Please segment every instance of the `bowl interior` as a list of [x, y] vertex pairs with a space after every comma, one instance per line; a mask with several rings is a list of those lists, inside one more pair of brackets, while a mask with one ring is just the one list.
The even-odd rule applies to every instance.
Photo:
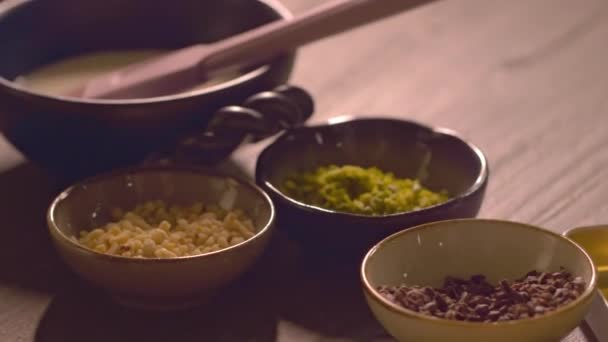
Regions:
[[470, 145], [453, 135], [440, 133], [429, 128], [412, 122], [390, 119], [359, 119], [337, 124], [297, 129], [287, 133], [262, 153], [258, 162], [257, 179], [280, 191], [286, 178], [296, 172], [311, 171], [317, 167], [332, 164], [350, 164], [366, 167], [375, 166], [386, 172], [392, 172], [399, 177], [418, 178], [426, 186], [436, 191], [447, 190], [451, 196], [462, 194], [476, 184], [481, 183], [486, 166], [481, 153]]
[[[569, 231], [566, 235], [584, 248], [597, 266], [608, 265], [608, 250], [605, 245], [608, 245], [608, 225], [604, 225], [602, 226], [597, 226], [580, 228]], [[608, 287], [608, 283], [603, 285]]]
[[599, 225], [595, 226], [583, 227], [572, 229], [566, 232], [565, 235], [581, 246], [589, 255], [598, 269], [598, 284], [605, 296], [608, 296], [608, 251], [605, 246], [608, 245], [608, 225]]
[[503, 279], [513, 280], [521, 277], [531, 270], [554, 271], [564, 267], [575, 275], [583, 277], [589, 287], [595, 281], [593, 266], [588, 256], [575, 244], [557, 234], [527, 225], [503, 221], [485, 220], [454, 220], [429, 224], [398, 233], [388, 238], [372, 249], [365, 262], [363, 272], [371, 287], [382, 285], [395, 285], [399, 284], [441, 286], [446, 276], [467, 277], [477, 274], [485, 274], [490, 282], [495, 283]]
[[206, 173], [199, 170], [175, 169], [147, 169], [149, 170], [123, 171], [90, 179], [76, 185], [59, 195], [49, 213], [49, 218], [65, 236], [77, 235], [79, 231], [93, 229], [111, 221], [111, 211], [115, 208], [131, 209], [136, 205], [148, 200], [164, 200], [167, 204], [188, 205], [198, 201], [207, 204], [217, 204], [226, 209], [238, 208], [247, 213], [252, 219], [258, 233], [272, 221], [272, 205], [267, 196], [254, 186], [225, 176]]
[[169, 3], [156, 1], [136, 0], [125, 1], [119, 0], [93, 1], [82, 2], [70, 0], [57, 0], [52, 2], [40, 1], [30, 1], [20, 6], [8, 16], [0, 20], [0, 50], [11, 52], [0, 54], [0, 77], [11, 80], [40, 66], [72, 56], [99, 51], [112, 51], [130, 49], [173, 49], [197, 43], [210, 43], [280, 18], [275, 9], [260, 1], [233, 0], [227, 1], [208, 1], [182, 0]]

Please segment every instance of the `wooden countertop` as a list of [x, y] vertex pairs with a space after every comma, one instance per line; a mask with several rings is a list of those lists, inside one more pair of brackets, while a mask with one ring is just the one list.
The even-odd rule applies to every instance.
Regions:
[[[313, 122], [344, 114], [396, 116], [454, 129], [481, 147], [490, 159], [491, 176], [486, 199], [480, 216], [522, 221], [561, 231], [571, 227], [608, 222], [608, 83], [608, 44], [608, 2], [601, 0], [539, 0], [517, 1], [491, 0], [445, 0], [397, 17], [303, 48], [292, 81], [314, 93], [318, 107]], [[255, 270], [214, 302], [215, 306], [172, 315], [134, 314], [120, 309], [68, 271], [54, 253], [44, 223], [44, 212], [51, 190], [49, 177], [28, 163], [4, 141], [0, 139], [0, 210], [4, 223], [0, 256], [0, 341], [304, 341], [391, 341], [371, 317], [357, 289], [347, 285], [352, 281], [302, 262], [295, 246], [274, 246], [285, 258], [266, 257], [260, 270]], [[233, 159], [250, 172], [260, 145], [243, 148]], [[323, 0], [283, 0], [295, 13], [313, 6]], [[566, 341], [589, 341], [579, 328]], [[281, 282], [280, 291], [271, 287]]]

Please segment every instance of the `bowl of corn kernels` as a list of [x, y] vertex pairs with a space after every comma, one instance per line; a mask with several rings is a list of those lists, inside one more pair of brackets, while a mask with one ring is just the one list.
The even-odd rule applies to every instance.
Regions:
[[238, 277], [251, 267], [264, 250], [270, 238], [274, 223], [274, 207], [269, 197], [255, 185], [235, 178], [201, 169], [200, 168], [145, 168], [121, 170], [88, 179], [74, 185], [59, 194], [48, 209], [47, 220], [53, 241], [64, 261], [77, 273], [97, 286], [106, 290], [122, 304], [139, 308], [160, 309], [176, 309], [199, 304], [220, 288]]

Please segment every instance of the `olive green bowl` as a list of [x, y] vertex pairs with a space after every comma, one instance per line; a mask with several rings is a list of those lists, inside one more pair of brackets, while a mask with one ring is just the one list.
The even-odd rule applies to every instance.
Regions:
[[590, 256], [598, 270], [598, 286], [601, 288], [608, 288], [608, 249], [605, 247], [608, 246], [608, 225], [597, 225], [593, 226], [579, 227], [570, 229], [564, 232], [563, 235], [571, 239], [581, 246]]
[[[579, 325], [588, 311], [596, 289], [596, 271], [590, 258], [583, 249], [570, 240], [558, 234], [537, 227], [515, 222], [480, 219], [460, 219], [431, 223], [411, 228], [392, 235], [374, 246], [365, 257], [360, 270], [365, 296], [373, 314], [389, 333], [400, 341], [448, 341], [452, 342], [489, 341], [493, 342], [534, 341], [558, 341]], [[504, 279], [517, 279], [534, 269], [540, 271], [554, 271], [563, 266], [577, 276], [581, 276], [586, 283], [586, 289], [578, 299], [543, 316], [515, 321], [491, 323], [463, 322], [429, 317], [395, 305], [383, 298], [376, 290], [378, 286], [403, 284], [440, 287], [446, 276], [467, 277], [476, 274], [484, 274], [492, 284]]]
[[571, 239], [584, 249], [590, 256], [596, 266], [597, 274], [597, 281], [599, 289], [595, 304], [592, 304], [592, 308], [590, 314], [586, 317], [587, 324], [596, 336], [608, 336], [608, 325], [605, 320], [605, 315], [608, 305], [608, 250], [606, 247], [608, 244], [608, 225], [596, 225], [592, 226], [588, 226], [572, 228], [564, 232], [563, 235]]
[[[133, 307], [148, 309], [179, 309], [203, 303], [219, 289], [237, 278], [251, 267], [262, 253], [270, 239], [274, 224], [274, 207], [268, 196], [255, 185], [228, 176], [194, 168], [147, 168], [122, 170], [88, 179], [69, 188], [57, 196], [49, 208], [47, 218], [52, 239], [61, 257], [79, 275], [107, 291], [122, 304]], [[196, 202], [218, 204], [226, 209], [240, 208], [252, 218], [256, 231], [253, 237], [239, 244], [218, 251], [200, 255], [164, 259], [148, 258], [135, 258], [107, 255], [85, 248], [69, 237], [78, 235], [78, 231], [91, 229], [109, 222], [111, 210], [117, 207], [129, 208], [148, 200], [163, 200], [169, 204], [187, 205]]]

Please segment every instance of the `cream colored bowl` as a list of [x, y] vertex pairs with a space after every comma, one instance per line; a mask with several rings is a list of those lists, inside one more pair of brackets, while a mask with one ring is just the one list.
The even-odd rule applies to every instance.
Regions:
[[[464, 219], [437, 222], [419, 226], [399, 232], [383, 240], [370, 250], [364, 259], [361, 270], [361, 274], [365, 296], [373, 313], [388, 332], [400, 341], [434, 341], [465, 342], [476, 341], [507, 342], [558, 341], [580, 324], [588, 310], [596, 287], [596, 273], [590, 257], [577, 245], [561, 235], [530, 225], [505, 221], [478, 219]], [[375, 288], [381, 285], [416, 284], [440, 287], [446, 276], [468, 277], [474, 274], [485, 274], [489, 281], [495, 283], [503, 279], [516, 279], [535, 269], [541, 271], [557, 271], [561, 265], [586, 281], [587, 287], [583, 295], [573, 302], [541, 317], [508, 322], [492, 323], [460, 322], [425, 316], [392, 304], [379, 295]]]
[[[61, 256], [74, 271], [94, 284], [108, 291], [123, 304], [140, 308], [161, 309], [176, 309], [199, 304], [224, 285], [232, 281], [252, 266], [268, 244], [274, 224], [274, 207], [268, 196], [253, 184], [199, 169], [187, 168], [147, 168], [121, 171], [89, 179], [75, 185], [58, 195], [48, 210], [48, 224], [52, 238]], [[162, 259], [134, 258], [102, 254], [84, 247], [69, 238], [84, 229], [90, 230], [108, 222], [112, 208], [131, 208], [144, 201], [161, 199], [170, 204], [190, 204], [196, 202], [211, 204], [222, 203], [225, 208], [241, 208], [252, 218], [256, 231], [255, 235], [244, 242], [222, 250], [201, 255]]]

